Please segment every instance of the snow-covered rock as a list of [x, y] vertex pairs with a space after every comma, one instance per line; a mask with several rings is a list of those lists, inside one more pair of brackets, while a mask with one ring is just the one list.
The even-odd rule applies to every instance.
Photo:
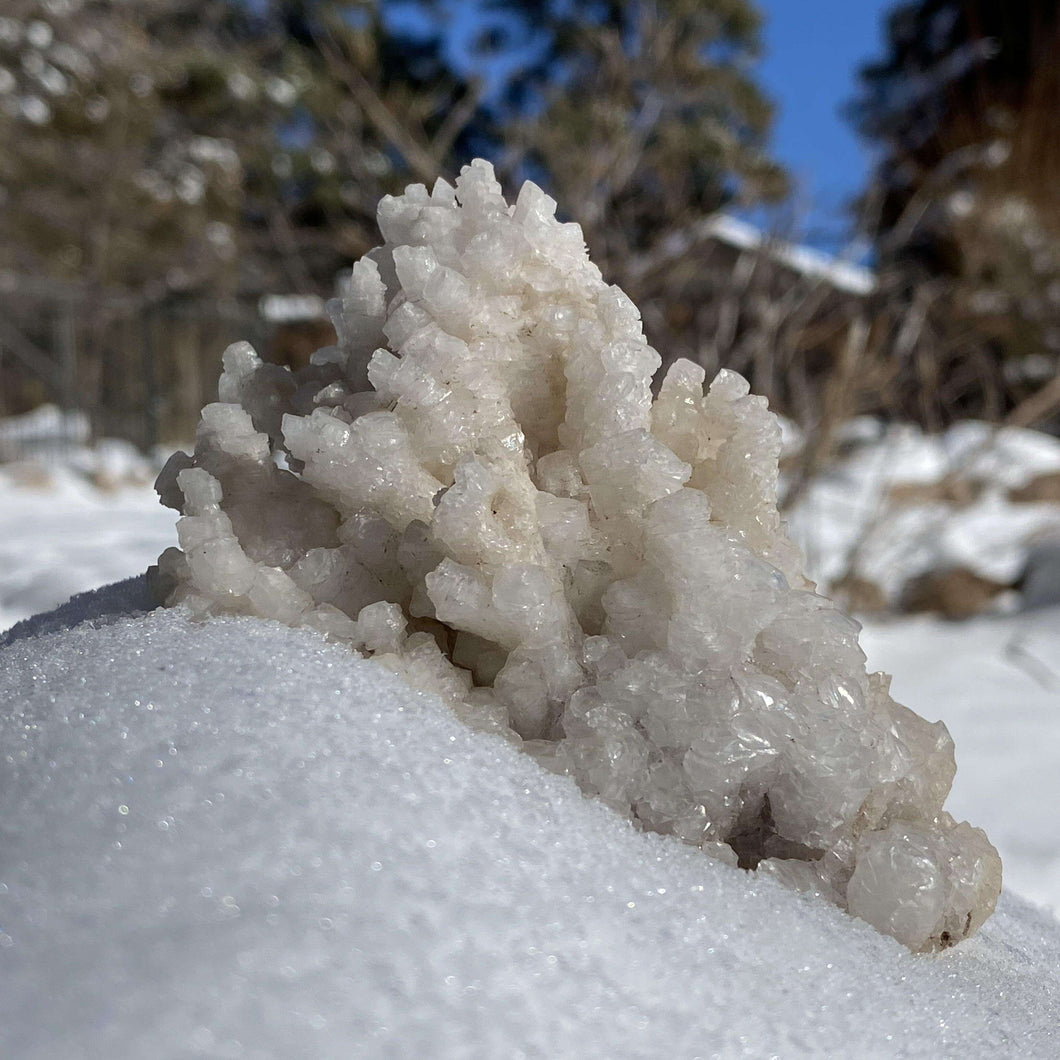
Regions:
[[637, 308], [590, 263], [579, 226], [557, 221], [554, 202], [530, 182], [509, 206], [488, 164], [476, 161], [457, 180], [383, 199], [378, 215], [385, 243], [355, 265], [346, 294], [332, 306], [339, 342], [298, 373], [261, 362], [246, 343], [226, 350], [218, 402], [205, 407], [193, 457], [177, 453], [158, 478], [163, 501], [180, 510], [179, 545], [161, 556], [159, 581], [168, 601], [200, 614], [251, 614], [318, 631], [373, 656], [421, 689], [439, 694], [473, 727], [502, 734], [633, 822], [828, 898], [914, 949], [941, 949], [973, 934], [991, 913], [1001, 886], [1000, 860], [983, 833], [942, 810], [956, 768], [949, 734], [892, 701], [885, 676], [867, 674], [854, 623], [813, 592], [776, 510], [780, 426], [742, 378], [724, 370], [705, 391], [703, 368], [683, 360], [670, 367], [655, 400], [650, 386], [661, 359], [645, 340]]
[[1060, 472], [1060, 440], [1040, 432], [973, 421], [959, 422], [940, 434], [927, 434], [911, 423], [886, 425], [867, 416], [846, 423], [841, 438], [850, 450], [815, 478], [789, 515], [790, 533], [807, 557], [809, 574], [825, 589], [851, 578], [878, 588], [881, 604], [900, 610], [907, 587], [929, 572], [966, 571], [1004, 586], [1012, 586], [1023, 572], [1029, 554], [1039, 545], [1060, 542], [1060, 504], [1020, 497], [1035, 480]]
[[[1060, 925], [1008, 894], [975, 940], [935, 957], [917, 956], [834, 908], [703, 856], [673, 839], [639, 831], [499, 738], [470, 732], [438, 701], [316, 634], [246, 617], [195, 622], [175, 609], [34, 638], [34, 623], [0, 653], [0, 817], [4, 828], [0, 881], [0, 1031], [4, 1055], [26, 1060], [85, 1057], [349, 1060], [356, 1057], [722, 1057], [1053, 1058], [1060, 1053]], [[91, 616], [90, 599], [70, 619]]]

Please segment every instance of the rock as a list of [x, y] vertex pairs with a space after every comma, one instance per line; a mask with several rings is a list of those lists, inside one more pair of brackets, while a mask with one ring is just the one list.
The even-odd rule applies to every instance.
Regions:
[[991, 580], [963, 567], [955, 567], [950, 569], [930, 571], [911, 581], [904, 587], [901, 601], [903, 610], [914, 613], [921, 612], [939, 613], [951, 620], [963, 620], [990, 610], [1000, 595], [1010, 589], [1010, 585]]
[[896, 483], [888, 489], [888, 500], [892, 506], [902, 507], [936, 503], [944, 503], [959, 508], [964, 508], [974, 503], [982, 493], [982, 483], [959, 475], [947, 475], [936, 481], [926, 482]]
[[15, 486], [26, 489], [39, 490], [47, 490], [53, 488], [55, 484], [53, 477], [48, 468], [39, 463], [31, 461], [18, 461], [5, 464], [0, 468], [0, 472], [6, 480]]
[[1009, 491], [1009, 499], [1017, 503], [1039, 503], [1043, 502], [1060, 503], [1060, 472], [1048, 472], [1036, 476], [1024, 485]]
[[1025, 566], [1019, 584], [1022, 594], [1023, 609], [1034, 609], [1060, 605], [1060, 541], [1038, 543], [1029, 549]]
[[841, 604], [848, 611], [854, 614], [878, 614], [889, 610], [889, 602], [886, 595], [879, 585], [869, 579], [849, 573], [832, 586], [832, 595], [836, 602]]
[[345, 294], [330, 306], [339, 340], [296, 373], [262, 362], [245, 342], [226, 350], [218, 402], [204, 408], [193, 457], [175, 456], [159, 476], [159, 494], [180, 510], [179, 547], [162, 554], [155, 584], [194, 614], [248, 613], [317, 631], [366, 654], [447, 703], [471, 726], [503, 735], [635, 823], [765, 872], [800, 866], [785, 873], [919, 951], [942, 948], [974, 932], [994, 908], [1001, 884], [1000, 860], [984, 834], [942, 812], [956, 767], [949, 733], [892, 701], [886, 677], [867, 674], [855, 623], [813, 591], [777, 511], [779, 423], [741, 377], [723, 370], [706, 389], [703, 368], [683, 359], [672, 364], [653, 400], [652, 378], [662, 361], [644, 337], [638, 310], [589, 260], [579, 226], [556, 220], [556, 203], [530, 182], [509, 206], [488, 163], [474, 162], [456, 180], [382, 199], [378, 215], [385, 242], [355, 265]]

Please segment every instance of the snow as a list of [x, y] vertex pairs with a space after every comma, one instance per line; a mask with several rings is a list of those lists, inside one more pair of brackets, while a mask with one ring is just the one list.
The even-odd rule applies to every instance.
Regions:
[[860, 637], [871, 667], [893, 673], [892, 693], [898, 701], [930, 718], [942, 717], [955, 740], [958, 769], [947, 807], [956, 817], [972, 819], [988, 833], [1002, 856], [1007, 887], [1060, 913], [1060, 788], [1057, 753], [1060, 730], [1060, 608], [1004, 617], [985, 617], [959, 624], [928, 618], [914, 618], [888, 624], [869, 623]]
[[1060, 471], [1060, 439], [1039, 431], [1009, 427], [997, 428], [987, 423], [966, 421], [954, 425], [940, 438], [952, 463], [964, 462], [967, 475], [1006, 489], [1015, 489], [1024, 486], [1036, 476]]
[[270, 323], [279, 323], [327, 319], [324, 300], [317, 295], [293, 294], [271, 294], [261, 297], [259, 304], [259, 310], [263, 318]]
[[[1060, 440], [1039, 432], [969, 421], [956, 424], [941, 435], [928, 435], [909, 423], [885, 426], [873, 418], [861, 417], [844, 424], [841, 438], [850, 448], [848, 454], [818, 475], [788, 516], [789, 533], [806, 555], [808, 571], [825, 592], [849, 571], [879, 586], [894, 604], [905, 584], [927, 571], [961, 566], [1000, 583], [1011, 583], [1020, 575], [1030, 548], [1039, 543], [1060, 540], [1060, 505], [1048, 502], [1013, 502], [1007, 492], [1024, 486], [1037, 476], [1060, 472]], [[937, 485], [945, 480], [958, 482], [969, 493], [965, 503], [929, 498], [896, 502], [889, 497], [894, 488]]]
[[44, 404], [24, 414], [0, 419], [0, 460], [13, 459], [22, 455], [24, 449], [32, 445], [36, 453], [51, 454], [73, 446], [87, 444], [91, 431], [89, 417], [82, 410], [63, 410], [53, 404]]
[[[978, 937], [936, 958], [917, 957], [835, 909], [631, 827], [498, 739], [465, 731], [437, 701], [317, 636], [242, 617], [193, 624], [179, 611], [126, 618], [151, 606], [142, 576], [88, 595], [0, 635], [0, 790], [4, 838], [0, 882], [0, 1053], [17, 1057], [362, 1056], [1060, 1056], [1060, 925], [1024, 899], [1060, 910], [1060, 775], [1055, 767], [1060, 699], [1060, 609], [953, 624], [922, 618], [870, 624], [861, 637], [872, 667], [894, 672], [894, 697], [930, 719], [943, 717], [956, 740], [959, 769], [948, 807], [985, 828], [1003, 855], [1007, 893]], [[30, 440], [49, 465], [0, 465], [0, 630], [83, 590], [140, 572], [175, 539], [173, 519], [146, 485], [151, 466], [122, 445], [83, 446], [77, 424], [46, 410], [6, 435]], [[879, 568], [938, 564], [958, 555], [1014, 568], [1036, 529], [1053, 527], [1056, 505], [1009, 505], [1002, 492], [1060, 467], [1060, 445], [1034, 432], [1001, 432], [991, 447], [981, 425], [965, 423], [936, 439], [859, 420], [846, 430], [863, 444], [812, 489], [802, 516], [819, 555], [856, 539], [890, 483], [933, 482], [956, 466], [988, 487], [975, 503], [930, 525], [914, 506], [911, 537], [895, 532], [891, 556], [877, 549]]]
[[[24, 464], [0, 465], [0, 631], [26, 617], [50, 609], [78, 593], [143, 572], [165, 548], [177, 543], [173, 515], [161, 507], [151, 485], [150, 468], [134, 476], [127, 449], [113, 442], [94, 449], [76, 447], [60, 461], [47, 466]], [[114, 483], [111, 488], [101, 488], [93, 482]]]
[[740, 249], [763, 249], [774, 258], [805, 276], [826, 281], [839, 290], [861, 296], [871, 293], [876, 288], [876, 277], [872, 270], [840, 258], [835, 258], [808, 246], [772, 239], [755, 226], [729, 214], [720, 213], [710, 216], [708, 232], [719, 240]]
[[[1060, 1051], [1060, 925], [1008, 894], [977, 938], [937, 957], [919, 957], [831, 906], [720, 864], [673, 840], [641, 833], [498, 738], [466, 731], [433, 697], [413, 692], [382, 668], [312, 634], [244, 617], [193, 623], [178, 609], [33, 638], [34, 622], [0, 652], [3, 860], [0, 878], [0, 1030], [5, 1054], [27, 1060], [58, 1057], [661, 1056], [1055, 1057]], [[91, 598], [74, 607], [71, 621], [92, 614]]]

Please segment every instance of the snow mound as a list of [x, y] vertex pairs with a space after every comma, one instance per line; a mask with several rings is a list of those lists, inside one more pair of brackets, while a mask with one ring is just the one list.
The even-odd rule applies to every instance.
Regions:
[[946, 948], [973, 934], [991, 913], [1002, 884], [1000, 858], [983, 833], [942, 810], [956, 769], [949, 733], [892, 701], [886, 676], [867, 674], [855, 624], [811, 590], [776, 508], [781, 427], [742, 377], [723, 370], [707, 387], [703, 368], [682, 359], [670, 367], [654, 399], [651, 380], [662, 360], [646, 341], [637, 307], [590, 262], [579, 226], [558, 221], [555, 202], [529, 181], [509, 206], [487, 162], [465, 166], [454, 187], [414, 185], [379, 204], [384, 244], [355, 264], [348, 289], [332, 306], [339, 345], [319, 351], [300, 373], [263, 363], [245, 342], [226, 350], [218, 402], [204, 408], [193, 457], [178, 452], [158, 477], [162, 500], [180, 511], [179, 541], [159, 559], [161, 595], [200, 614], [251, 614], [317, 630], [372, 655], [419, 688], [441, 695], [471, 726], [502, 734], [637, 824], [824, 896], [915, 949]]
[[40, 613], [15, 623], [11, 628], [0, 634], [0, 648], [18, 640], [59, 632], [90, 622], [97, 624], [151, 611], [157, 606], [151, 594], [146, 573], [101, 588], [73, 595], [67, 602], [51, 611]]
[[1060, 1051], [1060, 926], [1008, 895], [976, 940], [937, 957], [918, 956], [832, 907], [703, 856], [674, 839], [641, 832], [500, 739], [470, 732], [434, 697], [415, 692], [385, 669], [313, 634], [243, 617], [195, 623], [177, 610], [15, 642], [0, 651], [3, 865], [0, 877], [0, 1028], [5, 1054], [25, 1060], [65, 1057], [272, 1057], [719, 1056], [1055, 1057]]

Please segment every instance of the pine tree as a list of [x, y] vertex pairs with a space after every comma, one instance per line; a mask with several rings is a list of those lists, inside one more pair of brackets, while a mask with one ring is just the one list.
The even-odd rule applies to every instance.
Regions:
[[[0, 161], [0, 184], [7, 208], [1, 223], [4, 264], [23, 273], [82, 280], [97, 285], [155, 289], [218, 282], [233, 273], [234, 233], [242, 198], [243, 165], [232, 144], [220, 136], [200, 133], [169, 105], [173, 93], [187, 89], [210, 64], [200, 40], [185, 41], [178, 50], [164, 45], [154, 34], [159, 19], [180, 18], [177, 4], [148, 0], [134, 10], [128, 4], [15, 1], [0, 25], [3, 106], [0, 110], [0, 134], [8, 148]], [[257, 125], [260, 111], [241, 115], [249, 128]]]
[[438, 39], [416, 40], [391, 29], [380, 4], [365, 0], [246, 3], [230, 0], [12, 0], [0, 22], [0, 133], [7, 148], [0, 160], [0, 193], [6, 207], [0, 220], [0, 265], [19, 272], [135, 290], [157, 298], [168, 292], [330, 291], [335, 272], [375, 243], [375, 205], [381, 195], [438, 176], [474, 114], [474, 100], [441, 62]]
[[[861, 70], [860, 93], [849, 111], [861, 133], [881, 149], [874, 186], [862, 201], [869, 230], [876, 243], [882, 270], [930, 305], [925, 319], [946, 362], [936, 367], [941, 378], [964, 371], [969, 410], [977, 413], [975, 389], [983, 391], [983, 374], [1011, 381], [1026, 367], [1060, 353], [1060, 146], [1053, 129], [1060, 100], [1060, 72], [1055, 59], [1060, 40], [1060, 9], [1050, 0], [1000, 4], [987, 0], [920, 0], [895, 7], [886, 22], [886, 56]], [[1032, 381], [1024, 380], [1004, 400], [1018, 400]], [[981, 364], [977, 373], [968, 369], [969, 357]]]
[[525, 29], [547, 41], [538, 58], [511, 79], [508, 99], [523, 111], [524, 163], [544, 171], [568, 211], [585, 222], [595, 244], [592, 252], [607, 265], [650, 250], [667, 230], [729, 204], [776, 196], [786, 190], [785, 176], [764, 150], [773, 110], [747, 70], [759, 50], [760, 15], [748, 0], [609, 0], [575, 0], [571, 2], [521, 3]]
[[337, 271], [378, 242], [374, 211], [381, 195], [437, 176], [475, 113], [476, 99], [441, 63], [438, 37], [410, 38], [383, 19], [383, 4], [363, 0], [9, 0], [0, 12], [0, 305], [0, 342], [19, 345], [17, 372], [5, 369], [3, 404], [13, 410], [47, 399], [95, 406], [98, 429], [148, 443], [161, 435], [186, 438], [198, 409], [214, 395], [216, 353], [235, 338], [253, 338], [268, 356], [267, 335], [253, 306], [261, 294], [292, 291], [331, 296]]
[[0, 269], [126, 290], [145, 300], [290, 291], [330, 294], [335, 272], [376, 244], [375, 206], [382, 195], [454, 174], [475, 154], [491, 157], [510, 186], [529, 176], [543, 183], [585, 230], [595, 260], [644, 307], [651, 337], [670, 356], [700, 356], [714, 335], [714, 273], [703, 267], [713, 241], [703, 223], [719, 207], [781, 195], [785, 177], [765, 149], [772, 109], [748, 72], [759, 47], [760, 18], [750, 0], [525, 0], [489, 5], [475, 56], [459, 62], [444, 0], [59, 0], [10, 0], [0, 24], [0, 134], [9, 148], [0, 158]]
[[298, 67], [303, 90], [283, 154], [285, 177], [279, 192], [289, 214], [291, 229], [311, 258], [313, 276], [330, 276], [377, 244], [376, 207], [382, 195], [401, 192], [411, 181], [430, 185], [441, 175], [453, 176], [471, 156], [467, 140], [483, 117], [474, 81], [457, 74], [446, 60], [444, 29], [423, 19], [417, 26], [393, 23], [385, 0], [271, 0], [264, 15]]
[[495, 128], [479, 130], [485, 141], [492, 136], [501, 169], [512, 181], [528, 176], [540, 181], [559, 202], [565, 214], [581, 223], [594, 260], [642, 306], [651, 340], [667, 355], [710, 360], [718, 291], [703, 260], [710, 255], [709, 216], [722, 208], [778, 199], [787, 191], [786, 175], [766, 151], [773, 107], [754, 80], [752, 68], [760, 49], [761, 16], [750, 0], [523, 0], [486, 4], [488, 14], [479, 43], [480, 52], [498, 58], [502, 90], [491, 104]]

